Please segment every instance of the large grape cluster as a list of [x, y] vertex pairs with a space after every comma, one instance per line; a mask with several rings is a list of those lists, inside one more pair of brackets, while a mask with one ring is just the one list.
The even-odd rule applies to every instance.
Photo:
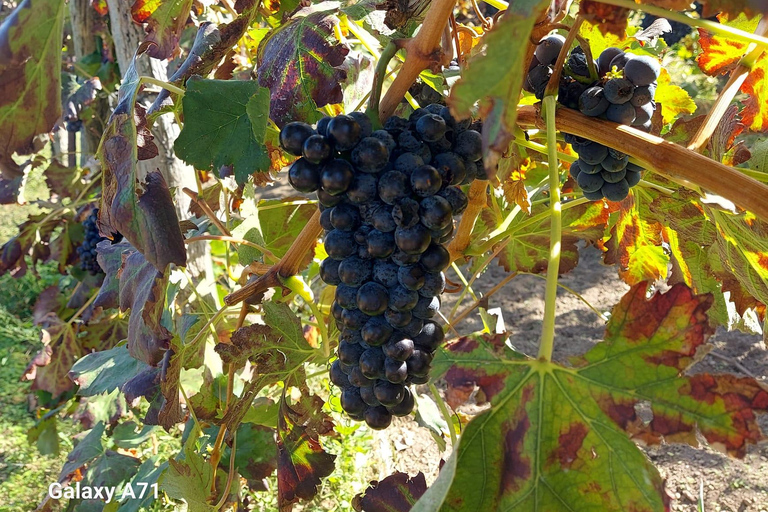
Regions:
[[[559, 84], [558, 99], [563, 106], [579, 110], [589, 117], [601, 117], [616, 123], [633, 126], [644, 131], [650, 131], [651, 119], [656, 108], [654, 99], [660, 68], [659, 63], [651, 57], [631, 54], [614, 47], [605, 49], [593, 63], [599, 78], [595, 81], [591, 80], [586, 56], [582, 48], [576, 47], [571, 51]], [[605, 198], [612, 201], [620, 201], [627, 197], [631, 187], [636, 185], [641, 179], [642, 168], [629, 162], [629, 156], [622, 152], [583, 138], [566, 134], [566, 142], [570, 143], [580, 157], [570, 168], [571, 176], [575, 179], [587, 199], [598, 200]], [[529, 70], [526, 88], [541, 99], [553, 72], [552, 68], [564, 44], [564, 37], [557, 35], [544, 37], [536, 49]]]
[[289, 181], [294, 188], [305, 193], [316, 192], [320, 206], [325, 248], [328, 255], [319, 268], [323, 282], [337, 287], [331, 311], [339, 329], [338, 359], [331, 365], [330, 380], [341, 389], [341, 406], [353, 420], [364, 420], [373, 429], [387, 428], [393, 417], [407, 415], [414, 409], [414, 396], [407, 385], [427, 383], [433, 354], [444, 338], [442, 327], [434, 321], [446, 283], [443, 271], [451, 261], [445, 245], [453, 236], [455, 216], [467, 207], [467, 198], [458, 185], [486, 175], [482, 169], [480, 133], [469, 128], [469, 122], [457, 122], [445, 107], [434, 104], [414, 112], [409, 119], [390, 117], [382, 130], [373, 131], [366, 115], [359, 113], [321, 119], [315, 128], [300, 122], [288, 123], [280, 133], [280, 144], [287, 152], [300, 157], [289, 169]]
[[91, 274], [95, 275], [103, 272], [97, 260], [97, 243], [107, 239], [100, 235], [97, 222], [98, 216], [98, 209], [94, 208], [83, 223], [84, 231], [84, 241], [77, 249], [77, 253], [80, 258], [80, 267]]

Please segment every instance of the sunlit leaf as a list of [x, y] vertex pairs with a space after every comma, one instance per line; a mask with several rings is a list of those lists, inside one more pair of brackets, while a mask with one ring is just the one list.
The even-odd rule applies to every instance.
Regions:
[[420, 471], [415, 477], [411, 478], [407, 473], [396, 472], [379, 482], [373, 481], [364, 492], [354, 497], [353, 506], [357, 512], [408, 512], [416, 502], [423, 495], [427, 488], [425, 477]]
[[672, 123], [680, 114], [691, 114], [695, 112], [696, 108], [696, 104], [686, 91], [680, 87], [671, 83], [671, 78], [667, 69], [662, 69], [661, 73], [658, 80], [658, 86], [656, 92], [655, 99], [661, 106], [662, 116], [664, 123]]
[[[699, 40], [702, 50], [697, 57], [697, 62], [702, 71], [713, 76], [731, 71], [747, 50], [749, 44], [731, 39], [724, 35], [712, 33], [704, 29], [699, 29]], [[748, 19], [743, 13], [737, 17], [729, 20], [727, 16], [719, 16], [720, 23], [748, 32], [754, 32], [759, 22], [759, 18]]]
[[166, 59], [172, 57], [178, 46], [180, 34], [188, 19], [193, 0], [136, 0], [130, 9], [134, 21], [140, 24], [147, 23], [146, 31], [147, 35], [145, 41], [156, 43], [149, 48], [148, 53], [151, 57], [158, 59]]

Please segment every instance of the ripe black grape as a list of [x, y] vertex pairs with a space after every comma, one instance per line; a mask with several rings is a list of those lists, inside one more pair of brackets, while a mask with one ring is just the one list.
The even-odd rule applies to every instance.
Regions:
[[601, 188], [605, 182], [600, 174], [592, 174], [582, 173], [577, 177], [577, 182], [579, 186], [583, 191], [588, 192], [595, 192]]
[[624, 75], [626, 79], [630, 81], [636, 86], [648, 86], [659, 78], [660, 70], [660, 66], [657, 60], [649, 56], [637, 56], [627, 62], [624, 69]]
[[364, 260], [355, 255], [342, 260], [337, 268], [338, 276], [342, 283], [350, 286], [357, 287], [362, 285], [370, 280], [372, 273], [373, 263], [369, 260]]
[[311, 163], [318, 164], [327, 159], [331, 153], [331, 148], [326, 138], [323, 135], [315, 134], [307, 138], [303, 146], [302, 153], [303, 157]]
[[355, 177], [354, 169], [350, 163], [345, 160], [339, 159], [335, 159], [325, 164], [323, 168], [321, 176], [321, 182], [323, 191], [335, 196], [346, 192]]
[[357, 296], [357, 305], [360, 311], [368, 315], [373, 316], [382, 314], [387, 309], [389, 297], [388, 289], [380, 284], [371, 281], [364, 284], [359, 288]]
[[317, 165], [304, 158], [300, 158], [290, 166], [288, 177], [289, 182], [293, 188], [301, 192], [306, 193], [314, 192], [320, 188], [320, 170]]
[[424, 253], [431, 241], [431, 237], [428, 229], [422, 224], [416, 224], [408, 228], [398, 227], [395, 231], [394, 237], [397, 247], [407, 254], [412, 255]]
[[329, 258], [324, 259], [320, 266], [320, 278], [326, 283], [332, 285], [337, 285], [341, 283], [341, 279], [339, 273], [339, 268], [341, 261], [329, 257]]
[[364, 419], [366, 423], [370, 428], [378, 430], [386, 429], [391, 423], [392, 419], [392, 415], [384, 406], [378, 406], [374, 407], [368, 407], [364, 414]]
[[390, 205], [396, 204], [400, 199], [408, 198], [411, 194], [411, 190], [410, 181], [407, 175], [397, 170], [393, 170], [385, 173], [381, 178], [378, 185], [378, 193], [382, 201]]
[[624, 53], [621, 49], [614, 47], [609, 47], [601, 52], [597, 60], [598, 72], [600, 77], [604, 76], [608, 71], [612, 71], [610, 65], [613, 59], [618, 55]]
[[311, 126], [302, 122], [292, 122], [285, 125], [280, 131], [279, 140], [280, 146], [287, 152], [295, 156], [302, 156], [303, 147], [305, 142], [314, 132]]
[[402, 399], [400, 403], [394, 406], [387, 407], [387, 410], [394, 416], [406, 416], [412, 412], [415, 406], [415, 402], [413, 394], [408, 388], [404, 388], [404, 394]]
[[359, 144], [356, 145], [352, 151], [352, 160], [355, 165], [360, 171], [368, 173], [375, 173], [380, 171], [386, 167], [389, 157], [389, 151], [383, 142], [377, 138], [371, 137], [366, 137], [361, 140]]
[[609, 101], [606, 99], [603, 88], [599, 87], [591, 87], [582, 94], [579, 99], [579, 110], [586, 115], [594, 117], [597, 117], [603, 114], [609, 106]]
[[458, 134], [456, 138], [455, 148], [455, 152], [470, 161], [479, 161], [482, 157], [482, 137], [479, 132], [472, 130], [467, 130]]
[[360, 217], [359, 210], [353, 206], [349, 204], [342, 203], [330, 209], [330, 222], [334, 229], [338, 229], [344, 231], [353, 231], [360, 225]]
[[435, 142], [441, 139], [445, 135], [446, 129], [446, 125], [444, 119], [438, 115], [434, 114], [428, 114], [419, 118], [416, 124], [416, 129], [424, 141], [429, 142]]
[[601, 189], [604, 197], [610, 201], [621, 201], [627, 197], [629, 193], [629, 185], [625, 178], [616, 183], [605, 183]]
[[327, 135], [330, 140], [338, 151], [347, 151], [352, 149], [358, 142], [362, 135], [362, 130], [359, 124], [351, 116], [341, 115], [333, 118], [329, 123], [327, 129]]
[[625, 103], [623, 104], [612, 104], [606, 112], [606, 118], [610, 121], [620, 124], [631, 125], [634, 121], [636, 116], [634, 107], [629, 103]]
[[335, 229], [327, 233], [325, 240], [325, 248], [328, 255], [334, 259], [341, 260], [350, 256], [356, 251], [356, 245], [353, 234], [352, 232]]
[[604, 95], [608, 102], [615, 105], [623, 104], [629, 102], [633, 95], [635, 86], [631, 81], [621, 78], [614, 78], [606, 82], [604, 88]]
[[540, 41], [535, 50], [534, 55], [542, 65], [551, 65], [555, 63], [565, 41], [564, 37], [557, 34], [556, 34], [545, 37]]

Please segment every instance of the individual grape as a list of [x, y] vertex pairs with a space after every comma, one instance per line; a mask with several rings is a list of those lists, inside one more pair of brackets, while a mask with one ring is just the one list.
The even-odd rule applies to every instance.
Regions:
[[375, 407], [369, 407], [364, 414], [364, 420], [369, 427], [376, 430], [386, 429], [391, 423], [392, 419], [392, 414], [383, 406], [377, 406]]
[[425, 322], [421, 333], [417, 336], [414, 339], [415, 346], [428, 352], [433, 352], [444, 342], [444, 333], [440, 325], [433, 321], [430, 320]]
[[335, 320], [341, 321], [344, 308], [343, 308], [334, 300], [331, 307], [331, 313]]
[[437, 195], [445, 199], [450, 205], [453, 215], [458, 215], [462, 213], [468, 205], [468, 200], [465, 194], [457, 187], [453, 186], [449, 186], [439, 192]]
[[416, 224], [409, 228], [398, 227], [395, 231], [394, 238], [397, 247], [405, 253], [411, 255], [422, 254], [427, 248], [432, 240], [428, 229], [422, 224]]
[[362, 246], [366, 246], [369, 233], [374, 229], [367, 224], [363, 224], [355, 230], [354, 235], [355, 240], [357, 244]]
[[361, 174], [357, 173], [354, 177], [347, 191], [347, 198], [352, 202], [356, 204], [363, 204], [373, 201], [377, 196], [378, 183], [376, 177], [370, 174]]
[[334, 229], [333, 225], [331, 224], [330, 217], [334, 207], [329, 207], [322, 210], [320, 218], [320, 222], [321, 226], [326, 232]]
[[357, 296], [358, 288], [342, 284], [337, 286], [335, 296], [335, 300], [340, 306], [346, 310], [357, 308]]
[[433, 167], [429, 165], [423, 165], [412, 172], [410, 178], [410, 187], [417, 196], [422, 197], [432, 196], [439, 191], [442, 185], [442, 180], [437, 170]]
[[642, 172], [644, 169], [640, 166], [631, 162], [630, 161], [627, 165], [627, 170], [630, 171], [638, 172]]
[[418, 293], [424, 297], [433, 297], [441, 295], [445, 289], [446, 283], [444, 272], [439, 272], [437, 273], [427, 273], [424, 284]]
[[290, 122], [281, 129], [279, 136], [279, 144], [288, 153], [295, 156], [302, 156], [302, 150], [305, 142], [314, 132], [311, 126], [302, 122]]
[[616, 183], [606, 183], [602, 186], [601, 191], [603, 195], [607, 200], [616, 202], [621, 201], [627, 197], [629, 193], [629, 185], [626, 179], [623, 179]]
[[389, 288], [398, 284], [398, 271], [399, 267], [394, 263], [384, 260], [379, 260], [374, 262], [373, 272], [372, 276], [375, 281]]
[[400, 403], [394, 406], [387, 407], [387, 410], [394, 416], [400, 417], [409, 415], [413, 411], [415, 404], [414, 396], [413, 395], [408, 388], [404, 388], [404, 394], [403, 398]]
[[354, 240], [354, 236], [352, 232], [334, 229], [326, 235], [324, 244], [327, 254], [334, 259], [341, 260], [350, 256], [356, 251], [356, 244]]
[[377, 138], [371, 137], [365, 137], [354, 148], [351, 155], [353, 164], [361, 171], [368, 173], [375, 173], [381, 171], [387, 164], [389, 160], [389, 152], [384, 143]]
[[404, 151], [409, 152], [417, 153], [422, 149], [423, 143], [419, 139], [413, 132], [409, 130], [405, 130], [399, 134], [397, 141], [400, 149]]
[[400, 361], [386, 357], [384, 365], [384, 373], [385, 379], [392, 383], [397, 384], [404, 383], [408, 376], [408, 369], [406, 361]]
[[367, 261], [356, 256], [351, 256], [341, 261], [337, 271], [341, 282], [349, 286], [358, 287], [370, 280], [372, 273], [373, 263], [369, 260]]
[[445, 135], [447, 127], [443, 118], [436, 114], [427, 114], [418, 118], [415, 126], [418, 133], [425, 142], [435, 142], [441, 139]]
[[366, 349], [359, 357], [359, 365], [361, 373], [366, 377], [370, 379], [377, 379], [384, 376], [384, 363], [386, 358], [380, 347]]
[[535, 97], [538, 99], [542, 99], [552, 73], [552, 69], [548, 66], [541, 65], [535, 67], [528, 72], [527, 79], [527, 90], [534, 93]]
[[599, 87], [591, 87], [582, 94], [579, 99], [579, 110], [584, 114], [593, 117], [597, 117], [603, 114], [609, 106], [609, 103], [605, 96], [603, 88]]
[[612, 172], [618, 172], [622, 170], [626, 167], [628, 160], [628, 155], [621, 158], [617, 158], [610, 154], [601, 162], [601, 166], [605, 171]]
[[567, 66], [573, 74], [582, 77], [590, 78], [589, 67], [587, 61], [586, 55], [581, 47], [576, 47], [571, 52], [567, 61]]
[[598, 73], [601, 78], [609, 71], [611, 71], [610, 65], [613, 59], [620, 54], [624, 53], [621, 49], [614, 47], [609, 47], [602, 51], [597, 60]]
[[288, 178], [290, 185], [299, 192], [308, 193], [316, 191], [320, 186], [320, 171], [317, 165], [304, 158], [300, 158], [293, 163], [289, 169]]
[[357, 122], [360, 127], [361, 131], [361, 137], [363, 138], [371, 136], [373, 131], [373, 126], [370, 118], [366, 113], [362, 112], [353, 112], [348, 115], [352, 118]]
[[411, 311], [395, 311], [390, 309], [385, 312], [385, 318], [390, 325], [395, 328], [403, 327], [409, 324], [412, 319], [412, 315]]
[[396, 332], [382, 347], [384, 355], [389, 358], [400, 361], [405, 361], [412, 355], [414, 348], [414, 341], [403, 334]]
[[390, 133], [383, 129], [372, 132], [371, 136], [376, 138], [382, 142], [386, 148], [389, 155], [395, 150], [397, 146], [396, 142]]
[[[467, 175], [467, 165], [463, 159], [455, 153], [449, 151], [438, 154], [434, 157], [432, 163], [439, 173], [443, 186], [452, 185], [457, 185], [462, 183]], [[475, 162], [470, 162], [473, 166]]]
[[401, 403], [405, 396], [405, 387], [400, 384], [393, 384], [384, 380], [378, 380], [374, 386], [375, 397], [379, 400], [380, 403], [386, 407], [394, 407]]
[[601, 190], [597, 190], [599, 191], [591, 192], [583, 192], [583, 197], [591, 201], [597, 201], [603, 199], [603, 194]]
[[431, 353], [427, 351], [415, 348], [411, 355], [406, 362], [408, 374], [416, 376], [424, 376], [428, 375], [433, 357]]
[[[368, 319], [365, 312], [355, 309], [347, 309], [342, 312], [342, 321], [345, 327], [354, 331], [358, 331], [364, 326]], [[357, 301], [357, 302], [359, 306], [359, 301]], [[358, 294], [359, 296], [359, 289]]]
[[400, 331], [405, 335], [412, 338], [420, 334], [421, 330], [423, 327], [423, 320], [414, 316], [413, 316], [410, 322], [406, 325], [400, 328]]
[[342, 363], [350, 365], [357, 365], [362, 354], [366, 350], [361, 347], [359, 343], [350, 343], [343, 341], [339, 344], [338, 351], [338, 358]]
[[606, 117], [608, 120], [619, 124], [630, 125], [635, 121], [635, 108], [629, 103], [625, 103], [623, 104], [612, 104], [606, 112]]
[[342, 371], [340, 361], [337, 360], [332, 363], [329, 373], [329, 377], [331, 382], [338, 387], [343, 389], [347, 387], [351, 386], [347, 375]]
[[562, 76], [558, 91], [558, 101], [565, 106], [572, 109], [579, 109], [579, 100], [585, 91], [589, 88], [589, 84], [584, 84], [576, 80]]
[[424, 160], [418, 155], [414, 153], [409, 152], [401, 154], [395, 161], [394, 166], [395, 170], [405, 173], [408, 176], [416, 169], [423, 165], [424, 165]]
[[325, 116], [318, 121], [316, 126], [316, 130], [318, 134], [322, 135], [327, 137], [327, 128], [332, 118], [328, 116]]
[[625, 175], [625, 179], [630, 187], [636, 186], [640, 181], [642, 177], [641, 172], [634, 171], [627, 169]]
[[345, 231], [352, 231], [356, 230], [360, 223], [360, 214], [358, 208], [352, 205], [344, 203], [342, 203], [330, 209], [330, 222], [334, 229]]
[[414, 308], [418, 301], [419, 296], [418, 292], [407, 289], [399, 284], [389, 289], [389, 306], [392, 310], [401, 312], [410, 311]]
[[616, 172], [602, 171], [601, 176], [606, 183], [616, 183], [624, 179], [626, 174], [626, 169], [621, 170]]
[[577, 179], [577, 183], [582, 190], [586, 192], [594, 192], [601, 189], [605, 182], [600, 174], [587, 174], [582, 172]]
[[381, 405], [379, 401], [375, 397], [373, 386], [368, 386], [366, 387], [360, 388], [360, 393], [361, 397], [365, 403], [371, 407], [377, 407]]
[[603, 170], [602, 163], [594, 164], [589, 164], [580, 158], [577, 162], [579, 163], [579, 167], [582, 172], [589, 174], [595, 174], [599, 173]]
[[327, 136], [337, 151], [348, 151], [354, 148], [362, 136], [362, 130], [360, 125], [352, 117], [345, 115], [340, 115], [333, 118], [329, 123], [327, 129]]
[[[340, 331], [339, 339], [340, 343], [342, 341], [353, 344], [359, 344], [363, 345], [362, 335], [361, 335], [359, 330], [347, 328], [348, 327], [344, 326]], [[344, 311], [342, 307], [342, 321], [344, 316]]]
[[574, 179], [577, 179], [579, 174], [582, 172], [579, 165], [579, 161], [577, 160], [570, 165], [569, 172], [570, 176]]
[[392, 232], [387, 232], [387, 233], [374, 229], [369, 233], [367, 243], [367, 252], [371, 257], [381, 259], [386, 258], [393, 253], [395, 246], [395, 238]]
[[636, 86], [648, 86], [659, 78], [660, 70], [660, 65], [657, 60], [649, 56], [644, 55], [642, 56], [637, 56], [626, 63], [624, 70], [624, 77]]
[[412, 315], [417, 318], [424, 320], [434, 317], [439, 310], [441, 304], [439, 297], [422, 297], [420, 296], [418, 301], [412, 311]]
[[480, 133], [474, 130], [467, 130], [460, 133], [456, 136], [454, 152], [470, 161], [476, 162], [482, 158], [482, 137]]
[[393, 329], [382, 315], [376, 315], [378, 316], [371, 317], [361, 329], [361, 338], [369, 345], [373, 347], [379, 346], [385, 343], [391, 336], [393, 332]]
[[411, 264], [413, 265], [400, 266], [398, 272], [398, 278], [400, 285], [410, 290], [417, 291], [423, 286], [426, 272], [422, 266], [418, 264]]
[[317, 191], [317, 197], [319, 202], [322, 206], [330, 208], [338, 204], [343, 200], [343, 196], [339, 195], [335, 196], [321, 189]]
[[542, 39], [536, 47], [534, 55], [539, 62], [544, 65], [550, 65], [554, 64], [565, 42], [565, 38], [558, 34], [553, 34]]
[[371, 281], [364, 284], [359, 288], [357, 296], [357, 305], [360, 311], [371, 316], [382, 314], [387, 309], [389, 297], [388, 289], [380, 284]]
[[626, 79], [622, 78], [614, 78], [606, 82], [604, 86], [604, 95], [608, 102], [614, 105], [619, 105], [629, 102], [633, 96], [635, 87], [633, 83]]
[[315, 134], [307, 138], [303, 145], [302, 152], [303, 158], [312, 163], [318, 164], [327, 159], [331, 153], [331, 148], [326, 138], [323, 135]]
[[653, 101], [655, 93], [655, 87], [651, 85], [648, 86], [636, 87], [633, 94], [632, 98], [630, 101], [632, 105], [636, 107], [640, 107]]
[[[424, 199], [420, 202], [419, 215], [422, 224], [431, 230], [439, 230], [450, 224], [452, 220], [453, 210], [448, 200], [440, 196], [432, 196]], [[417, 252], [424, 252], [425, 248]]]
[[321, 182], [323, 190], [327, 193], [335, 196], [346, 192], [352, 183], [355, 177], [354, 169], [350, 163], [345, 160], [339, 159], [334, 159], [324, 165], [321, 176]]
[[635, 57], [633, 54], [627, 53], [622, 52], [622, 53], [616, 55], [611, 61], [608, 68], [612, 71], [615, 67], [617, 71], [623, 70], [628, 62]]
[[397, 225], [392, 216], [393, 207], [386, 205], [381, 205], [375, 209], [370, 218], [370, 222], [374, 229], [387, 233], [392, 232], [396, 229]]
[[[608, 151], [607, 147], [597, 143], [591, 143], [580, 147], [577, 150], [577, 151], [581, 160], [586, 163], [592, 165], [597, 165], [608, 155]], [[582, 168], [582, 171], [586, 172], [586, 169]]]
[[422, 267], [429, 272], [438, 272], [446, 269], [450, 264], [450, 253], [445, 247], [439, 244], [432, 243], [421, 255], [420, 262]]
[[410, 197], [411, 193], [411, 188], [410, 181], [407, 175], [397, 170], [392, 170], [383, 174], [378, 184], [378, 195], [385, 204], [393, 205], [402, 199]]
[[634, 126], [642, 126], [651, 121], [651, 118], [655, 109], [653, 103], [647, 103], [639, 107], [635, 107], [635, 119], [632, 124]]
[[384, 129], [394, 137], [397, 138], [402, 132], [407, 130], [409, 125], [410, 124], [408, 120], [397, 116], [392, 116], [388, 118], [384, 125]]
[[343, 389], [340, 399], [341, 406], [344, 411], [351, 415], [362, 415], [367, 408], [367, 404], [363, 401], [358, 388], [351, 386]]
[[336, 286], [342, 282], [339, 274], [339, 268], [341, 261], [329, 257], [324, 259], [320, 266], [319, 274], [322, 280], [327, 284]]
[[350, 383], [354, 386], [358, 388], [368, 387], [374, 385], [374, 380], [368, 378], [363, 375], [359, 366], [354, 366], [350, 372], [349, 377]]
[[419, 262], [420, 256], [419, 254], [408, 254], [404, 252], [398, 248], [391, 254], [391, 259], [396, 265], [401, 266], [409, 265], [414, 264]]

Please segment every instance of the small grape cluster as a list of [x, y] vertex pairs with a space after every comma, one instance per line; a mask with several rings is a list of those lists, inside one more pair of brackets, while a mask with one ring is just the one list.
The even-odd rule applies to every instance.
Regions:
[[321, 119], [314, 130], [308, 123], [291, 122], [281, 130], [280, 143], [284, 150], [299, 157], [289, 169], [289, 181], [296, 190], [307, 193], [316, 191], [321, 211], [320, 222], [325, 231], [324, 244], [328, 256], [320, 265], [320, 276], [325, 283], [337, 286], [331, 312], [340, 331], [337, 359], [330, 367], [330, 380], [341, 389], [341, 406], [353, 420], [364, 421], [373, 429], [387, 428], [393, 417], [408, 415], [414, 408], [414, 396], [407, 385], [427, 383], [434, 352], [445, 338], [441, 325], [434, 321], [446, 283], [444, 271], [450, 263], [449, 251], [443, 246], [453, 237], [455, 215], [462, 213], [468, 202], [459, 185], [472, 181], [482, 170], [480, 133], [469, 128], [469, 122], [457, 122], [445, 107], [434, 104], [414, 112], [409, 119], [390, 117], [382, 130], [373, 131], [370, 120], [362, 112]]
[[107, 239], [100, 235], [97, 222], [98, 216], [98, 209], [94, 208], [83, 223], [84, 231], [84, 241], [77, 249], [77, 253], [80, 258], [80, 266], [82, 270], [88, 271], [92, 276], [103, 272], [97, 260], [97, 243]]
[[[580, 46], [571, 51], [559, 84], [558, 100], [566, 107], [580, 110], [584, 114], [591, 117], [601, 117], [613, 122], [633, 126], [644, 131], [649, 131], [656, 106], [654, 99], [660, 68], [659, 63], [651, 57], [634, 55], [615, 47], [605, 49], [593, 63], [598, 76], [597, 81], [592, 82], [586, 55]], [[629, 157], [625, 153], [583, 138], [566, 134], [566, 140], [579, 155], [579, 159], [571, 165], [570, 172], [588, 200], [598, 200], [605, 198], [612, 201], [620, 201], [627, 197], [631, 187], [639, 183], [643, 169], [629, 162]], [[558, 35], [544, 37], [536, 49], [529, 70], [526, 89], [541, 99], [553, 72], [553, 67], [566, 39]]]

